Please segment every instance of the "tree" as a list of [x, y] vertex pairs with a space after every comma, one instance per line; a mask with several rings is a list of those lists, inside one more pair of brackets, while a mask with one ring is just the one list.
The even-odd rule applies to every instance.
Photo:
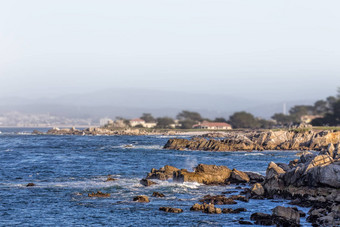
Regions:
[[214, 122], [223, 122], [227, 123], [227, 120], [225, 118], [221, 117], [216, 117], [218, 118], [215, 118]]
[[139, 118], [143, 119], [145, 122], [149, 123], [147, 122], [155, 122], [155, 118], [150, 114], [152, 113], [143, 113], [142, 117]]
[[194, 126], [193, 125], [197, 124], [197, 121], [194, 121], [190, 119], [185, 119], [187, 120], [183, 120], [179, 122], [181, 124], [181, 128], [184, 129], [190, 129]]
[[251, 114], [244, 111], [240, 112], [237, 112], [230, 116], [229, 121], [233, 127], [234, 128], [257, 128], [260, 126], [259, 123], [252, 114]]
[[175, 123], [173, 119], [168, 117], [160, 117], [162, 118], [157, 118], [157, 123], [156, 127], [159, 128], [170, 128], [170, 125]]
[[314, 114], [317, 114], [318, 115], [327, 113], [329, 108], [328, 107], [327, 105], [329, 104], [325, 101], [323, 100], [319, 100], [315, 102], [314, 105], [314, 111], [313, 109]]
[[273, 127], [274, 126], [274, 122], [273, 121], [269, 121], [264, 119], [259, 119], [257, 120], [260, 128], [265, 129], [269, 129]]
[[183, 111], [179, 113], [176, 117], [178, 118], [176, 119], [183, 120], [189, 120], [196, 121], [198, 122], [203, 120], [203, 119], [199, 113], [198, 112], [194, 112], [183, 110]]
[[277, 122], [279, 124], [284, 125], [291, 124], [293, 121], [292, 117], [290, 115], [286, 115], [281, 113], [278, 113], [274, 114], [271, 118]]
[[304, 115], [311, 115], [313, 112], [314, 107], [309, 105], [297, 105], [293, 107], [289, 110], [289, 112], [290, 114], [294, 123], [298, 123], [301, 122], [301, 117]]

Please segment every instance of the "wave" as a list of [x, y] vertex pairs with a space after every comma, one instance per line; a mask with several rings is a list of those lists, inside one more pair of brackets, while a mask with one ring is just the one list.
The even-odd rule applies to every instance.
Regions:
[[243, 155], [248, 156], [253, 156], [262, 155], [266, 155], [262, 153], [247, 153]]

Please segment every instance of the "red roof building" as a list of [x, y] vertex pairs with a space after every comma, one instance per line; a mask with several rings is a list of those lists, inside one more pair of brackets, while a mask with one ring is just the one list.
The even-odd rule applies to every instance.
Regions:
[[226, 129], [232, 129], [231, 125], [227, 123], [223, 122], [214, 122], [202, 121], [204, 122], [194, 125], [193, 124], [193, 128], [198, 129], [208, 129], [213, 130], [213, 129], [217, 130], [222, 129], [228, 130]]

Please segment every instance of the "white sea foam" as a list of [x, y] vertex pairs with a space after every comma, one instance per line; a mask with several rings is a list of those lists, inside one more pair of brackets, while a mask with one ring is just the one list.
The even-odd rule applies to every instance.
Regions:
[[253, 156], [262, 155], [266, 155], [262, 153], [247, 153], [243, 155], [248, 156]]

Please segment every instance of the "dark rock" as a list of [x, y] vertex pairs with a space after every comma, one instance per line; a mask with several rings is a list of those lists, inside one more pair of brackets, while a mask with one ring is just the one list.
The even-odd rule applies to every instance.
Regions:
[[134, 196], [133, 201], [139, 202], [143, 202], [147, 203], [150, 202], [148, 197], [145, 195], [140, 195], [135, 197]]
[[30, 187], [37, 186], [33, 183], [29, 183], [25, 186], [28, 187]]
[[242, 201], [245, 202], [249, 202], [249, 199], [247, 197], [240, 195], [233, 195], [229, 197], [229, 199]]
[[256, 222], [254, 223], [258, 225], [262, 225], [269, 226], [274, 225], [274, 222], [271, 215], [270, 214], [260, 213], [254, 213], [252, 214], [250, 219]]
[[294, 209], [290, 207], [286, 207], [278, 206], [273, 209], [273, 214], [272, 214], [275, 220], [275, 223], [280, 226], [299, 226], [300, 222], [300, 216], [299, 212]]
[[243, 172], [247, 174], [250, 179], [250, 182], [253, 183], [262, 183], [264, 181], [265, 177], [262, 175], [257, 173], [251, 172]]
[[235, 204], [238, 204], [233, 199], [229, 198], [227, 198], [223, 195], [217, 195], [215, 196], [207, 195], [203, 197], [205, 198], [199, 200], [200, 202], [209, 203], [217, 205]]
[[165, 207], [160, 207], [159, 210], [161, 211], [173, 213], [182, 213], [183, 211], [183, 210], [179, 208]]
[[158, 197], [161, 198], [166, 196], [162, 193], [158, 192], [153, 192], [152, 197]]
[[239, 220], [239, 222], [238, 223], [242, 225], [253, 225], [253, 223], [248, 221]]
[[176, 169], [178, 168], [172, 166], [166, 165], [158, 170], [153, 168], [150, 173], [149, 172], [146, 178], [147, 179], [152, 179], [167, 180], [172, 178], [175, 171], [177, 171], [180, 169]]
[[140, 183], [145, 186], [148, 187], [146, 186], [150, 186], [156, 184], [156, 183], [148, 179], [144, 179], [144, 177], [141, 181], [140, 179]]

